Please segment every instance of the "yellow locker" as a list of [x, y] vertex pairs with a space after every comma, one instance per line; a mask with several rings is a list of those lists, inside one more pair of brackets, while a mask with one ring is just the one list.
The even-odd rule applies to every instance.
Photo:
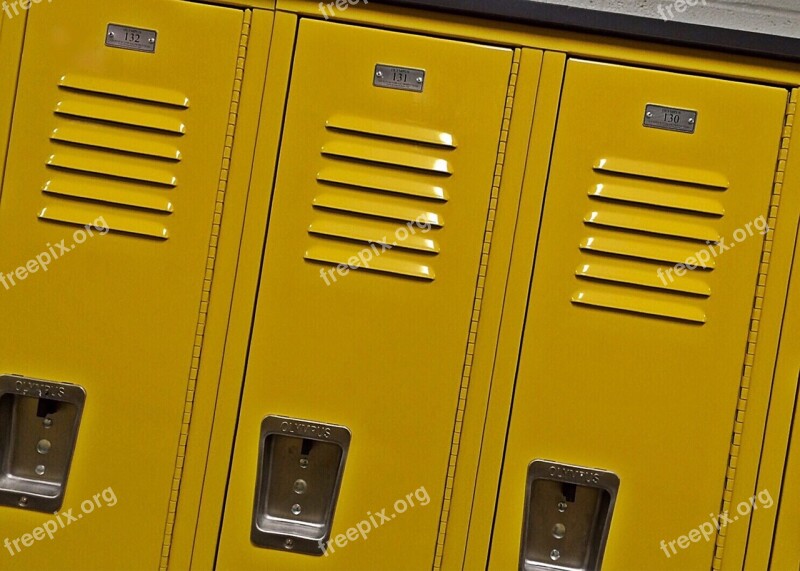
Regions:
[[513, 54], [512, 50], [302, 19], [299, 30], [281, 154], [218, 559], [219, 569], [412, 569], [432, 566], [441, 510], [450, 500], [446, 479], [464, 367], [475, 332], [472, 318], [491, 231], [490, 202]]
[[766, 279], [759, 273], [787, 92], [778, 88], [572, 59], [568, 62], [534, 273], [490, 555], [490, 569], [533, 568], [547, 565], [588, 568], [602, 559], [606, 569], [690, 569], [711, 567], [716, 533], [714, 518], [719, 513], [738, 437], [733, 432], [744, 367], [752, 358], [745, 355], [757, 285]]
[[1, 452], [0, 513], [5, 541], [1, 555], [3, 569], [156, 569], [162, 558], [165, 525], [173, 519], [191, 400], [201, 352], [227, 173], [235, 83], [245, 12], [185, 2], [81, 0], [39, 5], [30, 11], [0, 212], [0, 311], [9, 325], [0, 336], [0, 398]]

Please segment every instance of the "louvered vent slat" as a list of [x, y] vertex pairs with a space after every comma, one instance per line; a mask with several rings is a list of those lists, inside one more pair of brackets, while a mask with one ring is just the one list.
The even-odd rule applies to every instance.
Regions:
[[106, 203], [112, 205], [122, 205], [145, 210], [150, 210], [167, 213], [173, 212], [173, 204], [164, 194], [157, 191], [147, 193], [126, 188], [124, 184], [115, 184], [109, 181], [101, 185], [94, 183], [82, 181], [78, 184], [74, 181], [62, 180], [57, 180], [57, 182], [49, 181], [41, 188], [44, 193], [64, 197]]
[[[142, 218], [134, 215], [117, 212], [113, 212], [102, 215], [109, 229], [130, 234], [166, 240], [169, 236], [168, 228], [156, 220]], [[95, 220], [95, 211], [73, 206], [58, 205], [44, 207], [38, 214], [39, 219], [57, 222], [64, 222], [84, 226], [93, 224]]]
[[72, 90], [119, 98], [152, 103], [163, 106], [188, 109], [190, 105], [189, 98], [178, 91], [146, 85], [141, 85], [118, 81], [107, 77], [95, 77], [77, 74], [69, 74], [61, 77], [59, 81], [59, 88], [66, 90]]
[[707, 317], [703, 310], [688, 304], [677, 301], [673, 301], [666, 298], [657, 300], [640, 298], [626, 293], [610, 293], [598, 291], [588, 290], [578, 292], [573, 296], [572, 301], [577, 304], [653, 316], [669, 318], [701, 324], [706, 322]]
[[186, 126], [180, 119], [161, 113], [130, 109], [126, 109], [124, 102], [117, 102], [106, 104], [99, 102], [65, 100], [57, 103], [55, 110], [56, 115], [70, 116], [93, 121], [107, 122], [129, 127], [141, 128], [181, 135], [185, 134]]
[[645, 288], [658, 289], [708, 297], [711, 293], [710, 287], [703, 280], [692, 277], [685, 277], [674, 282], [664, 281], [659, 278], [656, 272], [638, 267], [627, 267], [610, 263], [585, 263], [577, 269], [576, 275], [581, 278], [605, 281], [626, 285], [640, 286]]
[[715, 172], [684, 167], [679, 165], [672, 165], [620, 158], [604, 158], [596, 161], [593, 168], [597, 172], [628, 176], [634, 178], [660, 180], [668, 182], [723, 191], [728, 189], [730, 183], [727, 177]]
[[375, 120], [367, 120], [363, 118], [351, 116], [334, 116], [326, 122], [326, 129], [344, 131], [364, 136], [368, 135], [420, 144], [425, 144], [453, 149], [457, 147], [455, 137], [451, 134], [438, 130], [426, 128], [414, 125], [407, 125]]
[[370, 173], [369, 174], [341, 168], [324, 168], [317, 174], [317, 180], [322, 183], [353, 187], [366, 190], [378, 191], [393, 194], [405, 195], [410, 197], [427, 199], [443, 202], [449, 201], [449, 196], [443, 187], [437, 185], [409, 180], [400, 176], [389, 176]]
[[[369, 267], [361, 266], [353, 267], [354, 270], [366, 270], [428, 281], [432, 281], [436, 278], [434, 270], [430, 265], [404, 259], [383, 255], [369, 260]], [[352, 249], [331, 243], [314, 245], [307, 250], [304, 257], [308, 259], [335, 265], [346, 264], [348, 259], [356, 254]]]
[[709, 215], [709, 216], [722, 217], [725, 212], [722, 203], [717, 199], [697, 197], [632, 186], [626, 186], [615, 184], [598, 184], [588, 191], [591, 198], [622, 203], [630, 203]]
[[[580, 242], [580, 249], [589, 253], [604, 254], [639, 259], [652, 262], [675, 264], [682, 263], [697, 252], [689, 245], [672, 245], [661, 239], [647, 236], [628, 235], [623, 238], [603, 235], [598, 235], [585, 238]], [[715, 259], [711, 258], [706, 264], [706, 268], [713, 269], [716, 265]]]
[[441, 216], [434, 212], [393, 203], [379, 197], [359, 198], [344, 194], [335, 194], [331, 192], [324, 192], [313, 199], [314, 208], [322, 208], [380, 218], [405, 222], [419, 221], [424, 224], [440, 227], [444, 227], [444, 221]]
[[323, 219], [312, 223], [308, 230], [310, 234], [326, 237], [330, 237], [357, 242], [371, 243], [403, 249], [435, 254], [440, 253], [440, 247], [437, 241], [418, 234], [409, 236], [401, 242], [394, 239], [394, 232], [378, 224], [372, 224], [368, 221], [362, 221], [357, 225], [350, 222], [328, 219]]
[[90, 156], [88, 152], [66, 151], [51, 155], [46, 163], [49, 167], [98, 175], [140, 182], [167, 187], [177, 187], [177, 179], [169, 170], [157, 167], [126, 163], [119, 157], [103, 156]]
[[394, 168], [403, 168], [422, 171], [447, 176], [452, 174], [452, 167], [446, 159], [435, 157], [426, 153], [392, 150], [374, 146], [368, 143], [356, 143], [348, 141], [334, 140], [323, 146], [322, 151], [323, 155], [340, 159], [358, 161], [383, 165]]
[[175, 144], [158, 141], [153, 141], [151, 137], [139, 135], [133, 132], [123, 134], [112, 132], [100, 127], [85, 125], [69, 125], [55, 128], [50, 139], [60, 143], [121, 152], [136, 155], [165, 159], [172, 161], [180, 161], [182, 157], [181, 153]]
[[589, 225], [649, 234], [661, 235], [701, 242], [719, 242], [721, 236], [715, 229], [702, 223], [686, 222], [675, 216], [666, 218], [658, 213], [653, 212], [641, 213], [632, 209], [626, 212], [614, 211], [610, 209], [592, 211], [586, 214], [584, 222]]

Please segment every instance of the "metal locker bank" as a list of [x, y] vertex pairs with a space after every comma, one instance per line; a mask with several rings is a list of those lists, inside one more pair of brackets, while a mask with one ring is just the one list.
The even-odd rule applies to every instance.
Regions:
[[36, 0], [0, 4], [0, 315], [6, 317], [0, 347], [0, 570], [374, 571], [800, 570], [800, 439], [797, 416], [800, 373], [800, 153], [795, 126], [800, 86], [800, 38], [707, 25], [721, 7], [704, 2], [640, 3], [640, 16], [535, 0], [335, 0]]

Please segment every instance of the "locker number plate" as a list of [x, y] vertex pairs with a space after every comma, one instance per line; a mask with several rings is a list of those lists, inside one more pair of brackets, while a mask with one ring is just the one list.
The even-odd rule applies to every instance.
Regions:
[[669, 107], [653, 104], [648, 104], [646, 108], [643, 126], [648, 127], [668, 130], [691, 134], [695, 132], [698, 113], [696, 111]]
[[403, 90], [407, 91], [422, 92], [424, 87], [425, 77], [425, 70], [406, 68], [377, 64], [375, 69], [373, 86], [379, 87]]
[[107, 28], [105, 46], [112, 47], [150, 53], [154, 53], [156, 48], [157, 38], [157, 32], [153, 30], [148, 30], [135, 28], [114, 24], [109, 24]]

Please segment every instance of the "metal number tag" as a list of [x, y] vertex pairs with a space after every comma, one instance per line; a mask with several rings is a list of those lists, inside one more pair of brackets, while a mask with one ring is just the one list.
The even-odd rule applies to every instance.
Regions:
[[422, 92], [424, 87], [425, 77], [425, 71], [420, 69], [405, 68], [378, 64], [375, 69], [373, 85], [379, 87], [409, 91]]
[[696, 127], [698, 112], [691, 110], [675, 108], [652, 104], [647, 104], [643, 125], [647, 127], [693, 134]]
[[156, 48], [157, 38], [157, 32], [153, 30], [148, 30], [135, 28], [113, 24], [109, 24], [107, 28], [105, 46], [149, 53], [154, 53]]

